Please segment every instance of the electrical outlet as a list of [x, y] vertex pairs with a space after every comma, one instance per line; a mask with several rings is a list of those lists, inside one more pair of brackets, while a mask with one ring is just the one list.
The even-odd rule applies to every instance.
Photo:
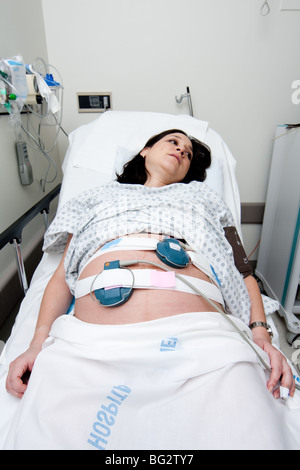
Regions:
[[78, 112], [81, 113], [104, 112], [112, 109], [112, 105], [111, 94], [110, 92], [84, 92], [80, 93], [77, 93], [78, 105]]
[[296, 11], [300, 10], [300, 0], [281, 0], [281, 6], [280, 10], [283, 11]]

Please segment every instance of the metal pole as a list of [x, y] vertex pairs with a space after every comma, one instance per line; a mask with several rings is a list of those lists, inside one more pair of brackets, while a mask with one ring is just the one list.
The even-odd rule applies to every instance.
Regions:
[[21, 247], [17, 240], [15, 239], [14, 238], [13, 243], [13, 244], [15, 248], [16, 259], [17, 263], [19, 277], [25, 296], [28, 290], [28, 285], [24, 266], [23, 259], [21, 251]]

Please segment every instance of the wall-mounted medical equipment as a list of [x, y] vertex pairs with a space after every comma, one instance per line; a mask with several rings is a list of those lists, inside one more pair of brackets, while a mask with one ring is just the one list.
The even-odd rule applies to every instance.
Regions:
[[111, 92], [77, 92], [78, 108], [78, 113], [101, 113], [112, 109], [112, 96]]
[[181, 96], [175, 96], [175, 99], [178, 104], [182, 104], [180, 103], [184, 100], [183, 99], [187, 98], [189, 109], [189, 113], [192, 117], [193, 115], [193, 111], [191, 95], [189, 87], [186, 88], [187, 92], [184, 94], [179, 95]]
[[[280, 11], [299, 11], [300, 9], [300, 0], [281, 0]], [[268, 0], [266, 0], [262, 5], [261, 9], [260, 11], [262, 16], [266, 16], [270, 14], [271, 10]]]
[[29, 160], [27, 146], [25, 142], [17, 142], [16, 145], [17, 154], [18, 162], [18, 166], [21, 183], [23, 185], [28, 185], [32, 184], [33, 180], [33, 173], [31, 164]]
[[299, 11], [300, 9], [300, 1], [298, 0], [281, 0], [281, 6], [280, 10], [283, 11]]
[[18, 56], [17, 58], [7, 59], [0, 59], [0, 92], [1, 96], [0, 103], [0, 111], [9, 113], [13, 110], [21, 110], [25, 102], [27, 95], [26, 74], [24, 65]]
[[[21, 56], [17, 56], [7, 59], [0, 58], [0, 114], [9, 114], [16, 141], [16, 152], [21, 184], [28, 185], [33, 182], [33, 174], [29, 158], [28, 148], [38, 150], [46, 159], [48, 166], [44, 177], [40, 182], [44, 193], [46, 184], [54, 181], [57, 176], [57, 169], [56, 164], [51, 154], [56, 145], [61, 128], [63, 93], [62, 81], [58, 71], [51, 65], [45, 63], [43, 59], [37, 58], [33, 64], [25, 65]], [[55, 135], [51, 137], [51, 142], [48, 149], [42, 135], [43, 126], [52, 126], [56, 128]], [[58, 78], [54, 79], [51, 69]], [[24, 125], [24, 119], [27, 119], [27, 125]]]

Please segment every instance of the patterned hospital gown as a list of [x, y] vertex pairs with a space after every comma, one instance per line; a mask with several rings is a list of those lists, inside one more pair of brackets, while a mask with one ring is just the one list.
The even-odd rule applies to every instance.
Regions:
[[79, 196], [69, 201], [60, 209], [45, 235], [44, 252], [60, 252], [64, 250], [69, 232], [73, 235], [65, 260], [66, 280], [73, 294], [79, 272], [92, 255], [106, 242], [131, 233], [147, 232], [169, 235], [186, 240], [189, 245], [207, 259], [217, 277], [226, 306], [228, 311], [248, 324], [250, 317], [250, 300], [242, 276], [235, 267], [232, 249], [225, 237], [223, 227], [234, 225], [233, 218], [229, 209], [220, 197], [204, 183], [194, 181], [188, 184], [178, 183], [158, 188], [151, 188], [141, 185], [122, 184], [114, 182], [86, 191]]

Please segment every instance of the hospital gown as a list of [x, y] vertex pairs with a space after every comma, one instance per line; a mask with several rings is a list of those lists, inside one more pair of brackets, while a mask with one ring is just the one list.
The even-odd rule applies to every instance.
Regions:
[[143, 232], [164, 234], [183, 239], [197, 252], [204, 256], [209, 263], [219, 285], [228, 311], [248, 324], [250, 319], [250, 300], [243, 278], [235, 266], [232, 249], [224, 235], [224, 227], [234, 225], [232, 214], [219, 195], [203, 183], [194, 181], [188, 184], [179, 183], [157, 188], [151, 188], [141, 185], [131, 185], [114, 182], [91, 189], [66, 203], [60, 210], [46, 233], [43, 247], [46, 252], [63, 252], [69, 233], [73, 235], [65, 260], [66, 280], [73, 295], [79, 272], [96, 250], [108, 241], [129, 234]]

